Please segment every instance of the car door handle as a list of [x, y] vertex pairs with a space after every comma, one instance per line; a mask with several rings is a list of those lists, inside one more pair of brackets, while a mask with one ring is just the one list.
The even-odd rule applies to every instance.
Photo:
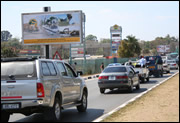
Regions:
[[15, 86], [13, 85], [9, 85], [8, 88], [15, 88]]

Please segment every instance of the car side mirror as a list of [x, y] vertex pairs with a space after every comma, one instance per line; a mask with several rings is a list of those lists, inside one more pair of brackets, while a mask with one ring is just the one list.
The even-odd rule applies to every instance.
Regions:
[[82, 71], [77, 71], [77, 75], [79, 76], [84, 74], [83, 73]]
[[139, 74], [139, 71], [136, 71], [136, 74]]

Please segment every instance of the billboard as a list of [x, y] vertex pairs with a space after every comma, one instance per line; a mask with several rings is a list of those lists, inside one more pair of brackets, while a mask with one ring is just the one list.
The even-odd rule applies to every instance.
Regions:
[[72, 44], [71, 47], [71, 57], [75, 58], [79, 58], [84, 57], [84, 45], [82, 44]]
[[161, 53], [170, 52], [170, 45], [158, 45], [157, 48], [157, 52]]
[[81, 43], [83, 38], [82, 39], [83, 34], [82, 29], [82, 11], [78, 10], [80, 11], [72, 11], [56, 12], [52, 12], [32, 13], [23, 13], [22, 16], [22, 32], [23, 42], [25, 45], [29, 45], [54, 44], [62, 44], [77, 43]]
[[122, 38], [122, 30], [121, 26], [119, 26], [115, 24], [115, 25], [110, 27], [111, 39], [112, 46], [111, 44], [112, 48], [111, 46], [112, 52], [111, 50], [112, 54], [116, 54], [119, 46], [121, 42]]

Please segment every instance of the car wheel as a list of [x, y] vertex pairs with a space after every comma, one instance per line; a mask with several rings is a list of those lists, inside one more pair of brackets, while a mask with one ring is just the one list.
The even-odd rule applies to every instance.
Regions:
[[48, 115], [49, 119], [49, 120], [54, 121], [60, 121], [61, 117], [61, 103], [60, 99], [56, 97], [54, 103], [53, 107], [48, 110], [50, 111], [46, 112], [45, 112], [44, 116], [47, 117]]
[[131, 94], [133, 91], [133, 82], [131, 82], [131, 84], [129, 88], [128, 89], [128, 90]]
[[158, 78], [159, 76], [159, 71], [155, 73], [154, 76]]
[[105, 89], [104, 88], [100, 88], [100, 93], [102, 93], [102, 95], [105, 91]]
[[138, 82], [138, 86], [137, 84], [136, 88], [138, 91], [140, 88], [140, 82]]
[[163, 71], [161, 71], [161, 77], [163, 77]]
[[10, 117], [10, 114], [5, 111], [1, 111], [1, 121], [4, 122], [8, 122]]
[[143, 83], [145, 82], [144, 77], [141, 78], [141, 79], [142, 84]]
[[81, 105], [77, 106], [77, 110], [80, 112], [85, 112], [87, 108], [87, 94], [84, 90], [83, 95], [81, 101], [80, 100]]
[[149, 82], [149, 78], [150, 77], [146, 78], [146, 81]]

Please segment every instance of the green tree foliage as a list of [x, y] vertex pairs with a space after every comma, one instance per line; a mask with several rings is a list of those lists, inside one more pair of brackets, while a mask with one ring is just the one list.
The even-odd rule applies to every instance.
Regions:
[[9, 45], [9, 42], [4, 42], [2, 43], [1, 44], [1, 57], [5, 58], [8, 57], [16, 57], [19, 55], [17, 55], [19, 51], [18, 49], [14, 48]]
[[11, 35], [9, 31], [1, 31], [1, 42], [6, 41], [7, 41], [12, 37], [12, 33]]
[[112, 41], [109, 39], [104, 39], [99, 42], [101, 43], [110, 43]]
[[97, 37], [91, 34], [87, 36], [86, 36], [85, 40], [87, 41], [88, 40], [92, 40], [96, 41], [97, 39]]
[[149, 41], [141, 41], [140, 46], [142, 50], [143, 48], [142, 52], [143, 54], [147, 54], [149, 53], [145, 51], [150, 50], [148, 51], [154, 55], [157, 55], [158, 53], [157, 54], [157, 49], [156, 49], [158, 45], [170, 45], [170, 52], [175, 52], [177, 46], [178, 48], [179, 44], [179, 39], [173, 36], [172, 37], [168, 34], [167, 36], [163, 37], [156, 37], [155, 40]]
[[140, 55], [141, 51], [141, 49], [137, 39], [136, 40], [135, 36], [130, 35], [130, 36], [125, 37], [128, 38], [121, 41], [121, 45], [119, 46], [118, 53], [120, 57], [136, 57]]

